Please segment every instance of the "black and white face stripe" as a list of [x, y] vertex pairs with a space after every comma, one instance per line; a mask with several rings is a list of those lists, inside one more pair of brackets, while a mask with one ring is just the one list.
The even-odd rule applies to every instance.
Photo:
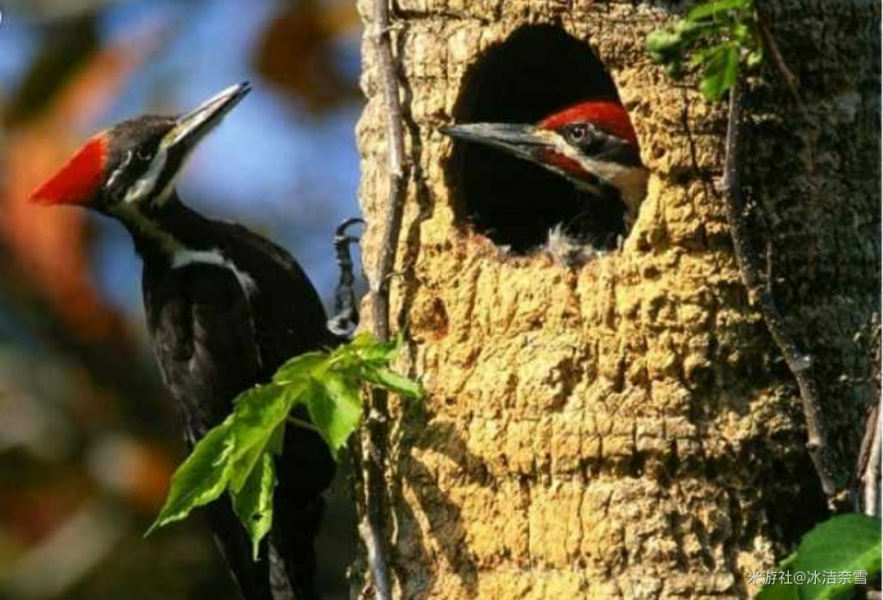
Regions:
[[175, 180], [188, 156], [199, 143], [251, 89], [246, 82], [229, 87], [211, 98], [192, 111], [176, 118], [172, 117], [147, 116], [121, 123], [108, 132], [107, 136], [111, 141], [109, 165], [114, 165], [103, 188], [103, 204], [100, 208], [112, 213], [120, 212], [113, 208], [122, 205], [135, 206], [144, 211], [160, 206], [170, 197]]
[[637, 147], [627, 141], [606, 132], [589, 123], [574, 123], [562, 127], [558, 132], [566, 140], [568, 144], [577, 149], [584, 156], [590, 157], [598, 161], [613, 162], [626, 167], [638, 167], [642, 165]]
[[[128, 151], [129, 166], [125, 167], [125, 160], [121, 167], [130, 169], [130, 180], [134, 182], [129, 186], [121, 201], [125, 203], [135, 205], [147, 204], [151, 207], [161, 206], [168, 198], [176, 178], [193, 146], [180, 144], [177, 133], [173, 128], [162, 137], [139, 146], [134, 152]], [[136, 174], [134, 181], [131, 176]]]
[[[558, 171], [569, 179], [578, 187], [593, 193], [599, 191], [593, 183], [598, 180], [617, 189], [626, 207], [626, 221], [631, 224], [637, 216], [637, 210], [646, 192], [648, 173], [641, 160], [637, 146], [586, 122], [571, 123], [554, 130], [559, 140], [555, 145], [557, 153], [580, 166], [578, 173], [568, 169]], [[556, 171], [554, 162], [545, 166]]]
[[160, 146], [147, 164], [147, 168], [142, 174], [128, 189], [122, 201], [127, 204], [137, 204], [148, 198], [152, 198], [156, 190], [161, 188], [161, 177], [166, 169], [168, 153], [165, 148]]
[[148, 116], [122, 123], [113, 128], [108, 135], [111, 141], [109, 152], [112, 169], [102, 189], [103, 208], [109, 212], [120, 203], [139, 204], [146, 199], [153, 197], [169, 177], [173, 177], [173, 173], [167, 173], [165, 168], [168, 161], [168, 153], [163, 146], [163, 140], [175, 123], [173, 118]]

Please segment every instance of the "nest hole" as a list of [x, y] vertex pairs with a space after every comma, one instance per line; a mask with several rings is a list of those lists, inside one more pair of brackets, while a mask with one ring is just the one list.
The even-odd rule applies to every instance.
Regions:
[[[588, 44], [575, 38], [556, 26], [540, 25], [520, 27], [504, 41], [488, 49], [467, 72], [454, 115], [456, 123], [488, 122], [535, 123], [544, 117], [571, 104], [588, 99], [619, 100], [616, 88], [604, 65]], [[455, 206], [458, 222], [487, 237], [498, 245], [507, 247], [514, 254], [524, 255], [546, 244], [551, 230], [560, 224], [572, 230], [586, 214], [586, 197], [564, 178], [539, 166], [479, 144], [457, 141], [447, 169], [448, 178], [457, 192]], [[614, 240], [624, 233], [623, 218], [625, 209], [620, 201], [593, 204], [592, 237], [597, 238], [599, 223], [605, 240]]]

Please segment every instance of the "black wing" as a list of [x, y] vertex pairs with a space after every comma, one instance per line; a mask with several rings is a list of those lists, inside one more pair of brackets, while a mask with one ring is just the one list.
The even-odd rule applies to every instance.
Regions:
[[292, 357], [305, 352], [336, 345], [340, 341], [327, 329], [327, 316], [320, 297], [302, 268], [286, 250], [240, 225], [220, 222], [215, 223], [224, 230], [225, 255], [231, 257], [237, 266], [254, 280], [257, 288], [251, 298], [254, 310], [256, 333], [261, 356], [264, 377], [269, 378], [281, 364]]
[[[194, 265], [176, 270], [146, 268], [144, 275], [144, 300], [153, 347], [165, 385], [173, 397], [190, 448], [210, 429], [222, 421], [231, 410], [233, 397], [254, 383], [259, 369], [257, 348], [248, 303], [232, 273], [222, 268], [205, 265]], [[224, 497], [202, 510], [210, 524], [217, 544], [234, 574], [242, 592], [250, 600], [268, 600], [272, 598], [269, 581], [269, 566], [265, 555], [256, 563], [252, 561], [250, 543], [244, 530], [235, 517], [228, 499]]]
[[[164, 380], [177, 404], [189, 443], [193, 444], [211, 427], [223, 420], [232, 408], [232, 399], [245, 389], [268, 380], [287, 358], [336, 342], [325, 326], [325, 312], [317, 293], [298, 264], [283, 250], [240, 226], [221, 224], [222, 253], [254, 284], [247, 286], [228, 267], [196, 263], [176, 270], [163, 267], [145, 268], [144, 285], [145, 303], [154, 349]], [[311, 598], [315, 568], [313, 544], [323, 509], [322, 493], [333, 479], [334, 462], [325, 443], [315, 432], [290, 425], [286, 432], [283, 455], [278, 459], [275, 520], [271, 537], [299, 598]], [[225, 500], [210, 506], [207, 514], [227, 559], [248, 598], [270, 598], [266, 548], [259, 564], [252, 563], [246, 537]]]
[[144, 301], [153, 348], [165, 385], [173, 397], [182, 418], [191, 444], [224, 419], [232, 407], [232, 400], [238, 393], [256, 383], [259, 373], [259, 354], [250, 304], [233, 273], [225, 268], [211, 265], [194, 264], [183, 268], [175, 269], [146, 267], [144, 274]]
[[[327, 316], [318, 294], [299, 264], [282, 248], [241, 226], [233, 224], [224, 224], [227, 229], [225, 254], [233, 258], [238, 268], [253, 278], [256, 288], [251, 297], [256, 335], [261, 359], [261, 379], [269, 379], [285, 361], [302, 353], [336, 345], [340, 340], [327, 330]], [[297, 588], [303, 590], [311, 589], [316, 563], [311, 541], [316, 537], [324, 508], [322, 493], [331, 483], [335, 470], [335, 463], [325, 442], [314, 432], [291, 424], [286, 431], [283, 454], [277, 462], [278, 479], [272, 537], [284, 559], [290, 577]], [[297, 416], [306, 420], [307, 414], [302, 411]]]

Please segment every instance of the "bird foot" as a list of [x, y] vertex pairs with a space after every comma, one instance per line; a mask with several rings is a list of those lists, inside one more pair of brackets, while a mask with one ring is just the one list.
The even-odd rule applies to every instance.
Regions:
[[359, 237], [349, 235], [346, 230], [353, 225], [366, 223], [362, 218], [348, 218], [335, 228], [334, 243], [335, 258], [340, 270], [340, 277], [335, 291], [334, 314], [327, 322], [327, 326], [331, 333], [342, 338], [350, 338], [359, 324], [358, 300], [356, 296], [354, 286], [355, 281], [354, 266], [350, 250], [350, 244], [359, 242]]

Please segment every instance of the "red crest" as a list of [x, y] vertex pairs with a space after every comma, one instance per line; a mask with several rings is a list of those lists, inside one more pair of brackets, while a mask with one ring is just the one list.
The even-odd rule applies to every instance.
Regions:
[[571, 123], [580, 122], [588, 122], [606, 132], [628, 141], [636, 146], [638, 145], [637, 136], [627, 112], [622, 105], [614, 101], [586, 101], [568, 107], [546, 118], [538, 124], [541, 128], [553, 130]]
[[105, 134], [98, 134], [86, 142], [68, 161], [64, 166], [30, 195], [30, 201], [41, 204], [51, 205], [58, 204], [84, 204], [90, 201], [99, 188], [104, 177], [104, 171], [107, 159], [108, 144]]

